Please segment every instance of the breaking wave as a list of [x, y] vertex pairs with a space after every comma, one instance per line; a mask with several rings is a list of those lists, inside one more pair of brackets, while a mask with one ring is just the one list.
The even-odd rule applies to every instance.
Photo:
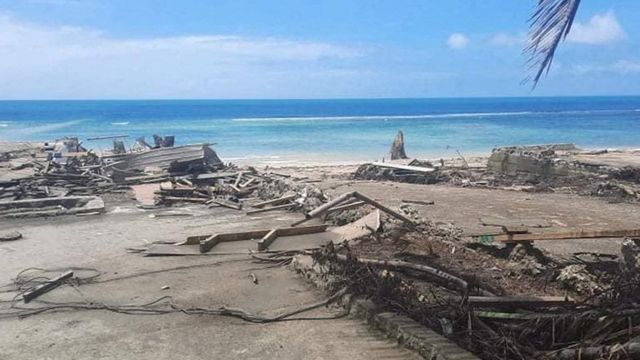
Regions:
[[[531, 115], [539, 115], [562, 114], [572, 115], [602, 113], [624, 113], [628, 110], [569, 110], [567, 111], [542, 111], [538, 112], [532, 111], [496, 112], [451, 113], [439, 114], [407, 115], [372, 115], [350, 116], [317, 116], [279, 117], [266, 117], [244, 118], [235, 118], [231, 121], [244, 122], [275, 121], [329, 121], [352, 120], [390, 120], [425, 119], [467, 118], [500, 117]], [[636, 109], [632, 111], [640, 111], [640, 109]]]
[[125, 126], [129, 125], [129, 122], [112, 122], [111, 125], [118, 126]]

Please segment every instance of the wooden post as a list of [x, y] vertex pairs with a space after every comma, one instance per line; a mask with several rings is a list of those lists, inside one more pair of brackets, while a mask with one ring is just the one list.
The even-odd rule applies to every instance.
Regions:
[[40, 285], [33, 289], [24, 293], [23, 296], [23, 302], [27, 303], [43, 294], [52, 290], [62, 284], [63, 281], [72, 277], [73, 277], [73, 271], [69, 271], [57, 277], [41, 285]]

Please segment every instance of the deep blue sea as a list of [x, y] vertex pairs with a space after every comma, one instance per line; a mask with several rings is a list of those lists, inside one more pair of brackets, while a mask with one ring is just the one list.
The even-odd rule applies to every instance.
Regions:
[[87, 147], [98, 150], [111, 147], [108, 141], [85, 141], [89, 137], [129, 134], [128, 145], [137, 137], [145, 136], [150, 143], [152, 134], [175, 135], [177, 144], [204, 142], [214, 143], [218, 153], [225, 161], [285, 163], [292, 160], [315, 162], [345, 162], [381, 159], [387, 152], [392, 139], [398, 130], [404, 130], [408, 156], [423, 157], [455, 156], [456, 149], [465, 154], [486, 153], [494, 147], [515, 144], [574, 143], [583, 148], [627, 148], [640, 147], [640, 97], [571, 97], [539, 98], [375, 99], [350, 100], [216, 100], [134, 101], [0, 101], [0, 140], [49, 140], [66, 136], [76, 136], [84, 140]]

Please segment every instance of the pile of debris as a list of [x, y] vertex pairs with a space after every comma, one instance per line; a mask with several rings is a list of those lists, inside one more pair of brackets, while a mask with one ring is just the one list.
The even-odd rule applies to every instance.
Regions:
[[443, 160], [437, 166], [427, 161], [404, 159], [387, 162], [374, 162], [361, 165], [353, 174], [353, 178], [364, 180], [390, 181], [425, 184], [447, 183], [452, 185], [535, 192], [559, 192], [601, 197], [613, 202], [628, 201], [640, 201], [640, 167], [628, 166], [614, 166], [583, 161], [580, 157], [589, 156], [594, 157], [608, 152], [582, 152], [573, 144], [552, 144], [548, 145], [514, 146], [494, 148], [485, 166], [469, 165], [464, 157], [459, 154], [463, 166], [448, 164]]
[[[10, 174], [20, 175], [8, 180], [0, 181], [0, 202], [2, 206], [2, 216], [26, 216], [70, 214], [84, 212], [78, 204], [87, 202], [77, 196], [95, 196], [87, 203], [96, 204], [96, 195], [114, 192], [127, 192], [131, 184], [164, 182], [160, 191], [161, 203], [207, 198], [202, 203], [210, 199], [212, 193], [220, 194], [227, 190], [219, 188], [210, 189], [205, 186], [204, 193], [200, 184], [212, 179], [222, 178], [218, 172], [226, 167], [208, 144], [201, 144], [173, 147], [174, 140], [172, 136], [163, 137], [155, 136], [156, 147], [146, 146], [127, 153], [121, 140], [122, 136], [96, 138], [92, 139], [114, 138], [114, 152], [99, 155], [86, 149], [76, 137], [58, 139], [53, 144], [45, 143], [42, 147], [31, 148], [29, 153], [21, 152], [22, 157], [17, 158], [15, 152], [10, 155]], [[248, 180], [234, 185], [235, 196], [256, 190], [249, 185], [256, 180]], [[105, 208], [103, 204], [99, 206], [90, 206], [93, 213], [96, 208]], [[189, 182], [189, 178], [199, 181], [194, 185]]]
[[434, 184], [449, 181], [450, 177], [439, 168], [434, 167], [431, 163], [414, 159], [405, 164], [401, 161], [387, 162], [374, 162], [361, 165], [355, 172], [353, 176], [355, 179], [366, 180], [391, 181], [426, 184]]
[[300, 183], [292, 180], [285, 175], [266, 172], [262, 173], [253, 168], [240, 169], [230, 166], [221, 171], [175, 176], [164, 173], [161, 178], [154, 176], [126, 178], [130, 182], [134, 181], [147, 183], [131, 185], [137, 200], [144, 206], [169, 206], [181, 202], [202, 204], [211, 207], [224, 207], [237, 210], [243, 210], [249, 202], [253, 208], [245, 212], [249, 215], [276, 210], [306, 211], [317, 206], [328, 199], [323, 191], [309, 184]]
[[[551, 257], [527, 244], [514, 245], [501, 252], [470, 249], [457, 232], [426, 222], [418, 228], [405, 228], [399, 236], [398, 227], [386, 220], [376, 234], [368, 235], [356, 244], [326, 247], [313, 255], [329, 279], [331, 289], [349, 288], [355, 295], [364, 296], [382, 307], [381, 311], [391, 311], [404, 314], [437, 331], [485, 359], [534, 359], [538, 358], [583, 359], [626, 359], [640, 357], [640, 346], [636, 338], [640, 332], [640, 308], [636, 305], [640, 292], [640, 240], [627, 239], [623, 244], [623, 258], [605, 261], [580, 259], [580, 264]], [[530, 272], [522, 266], [522, 261], [539, 263], [539, 272]]]

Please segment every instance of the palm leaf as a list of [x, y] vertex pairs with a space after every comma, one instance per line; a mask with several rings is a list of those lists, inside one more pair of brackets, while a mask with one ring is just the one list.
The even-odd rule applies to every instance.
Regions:
[[525, 82], [532, 81], [534, 89], [542, 75], [549, 72], [556, 50], [560, 42], [566, 38], [570, 30], [581, 0], [539, 0], [534, 14], [529, 19], [530, 26], [529, 37], [529, 42], [524, 51], [528, 58], [527, 64], [532, 74], [525, 79]]

